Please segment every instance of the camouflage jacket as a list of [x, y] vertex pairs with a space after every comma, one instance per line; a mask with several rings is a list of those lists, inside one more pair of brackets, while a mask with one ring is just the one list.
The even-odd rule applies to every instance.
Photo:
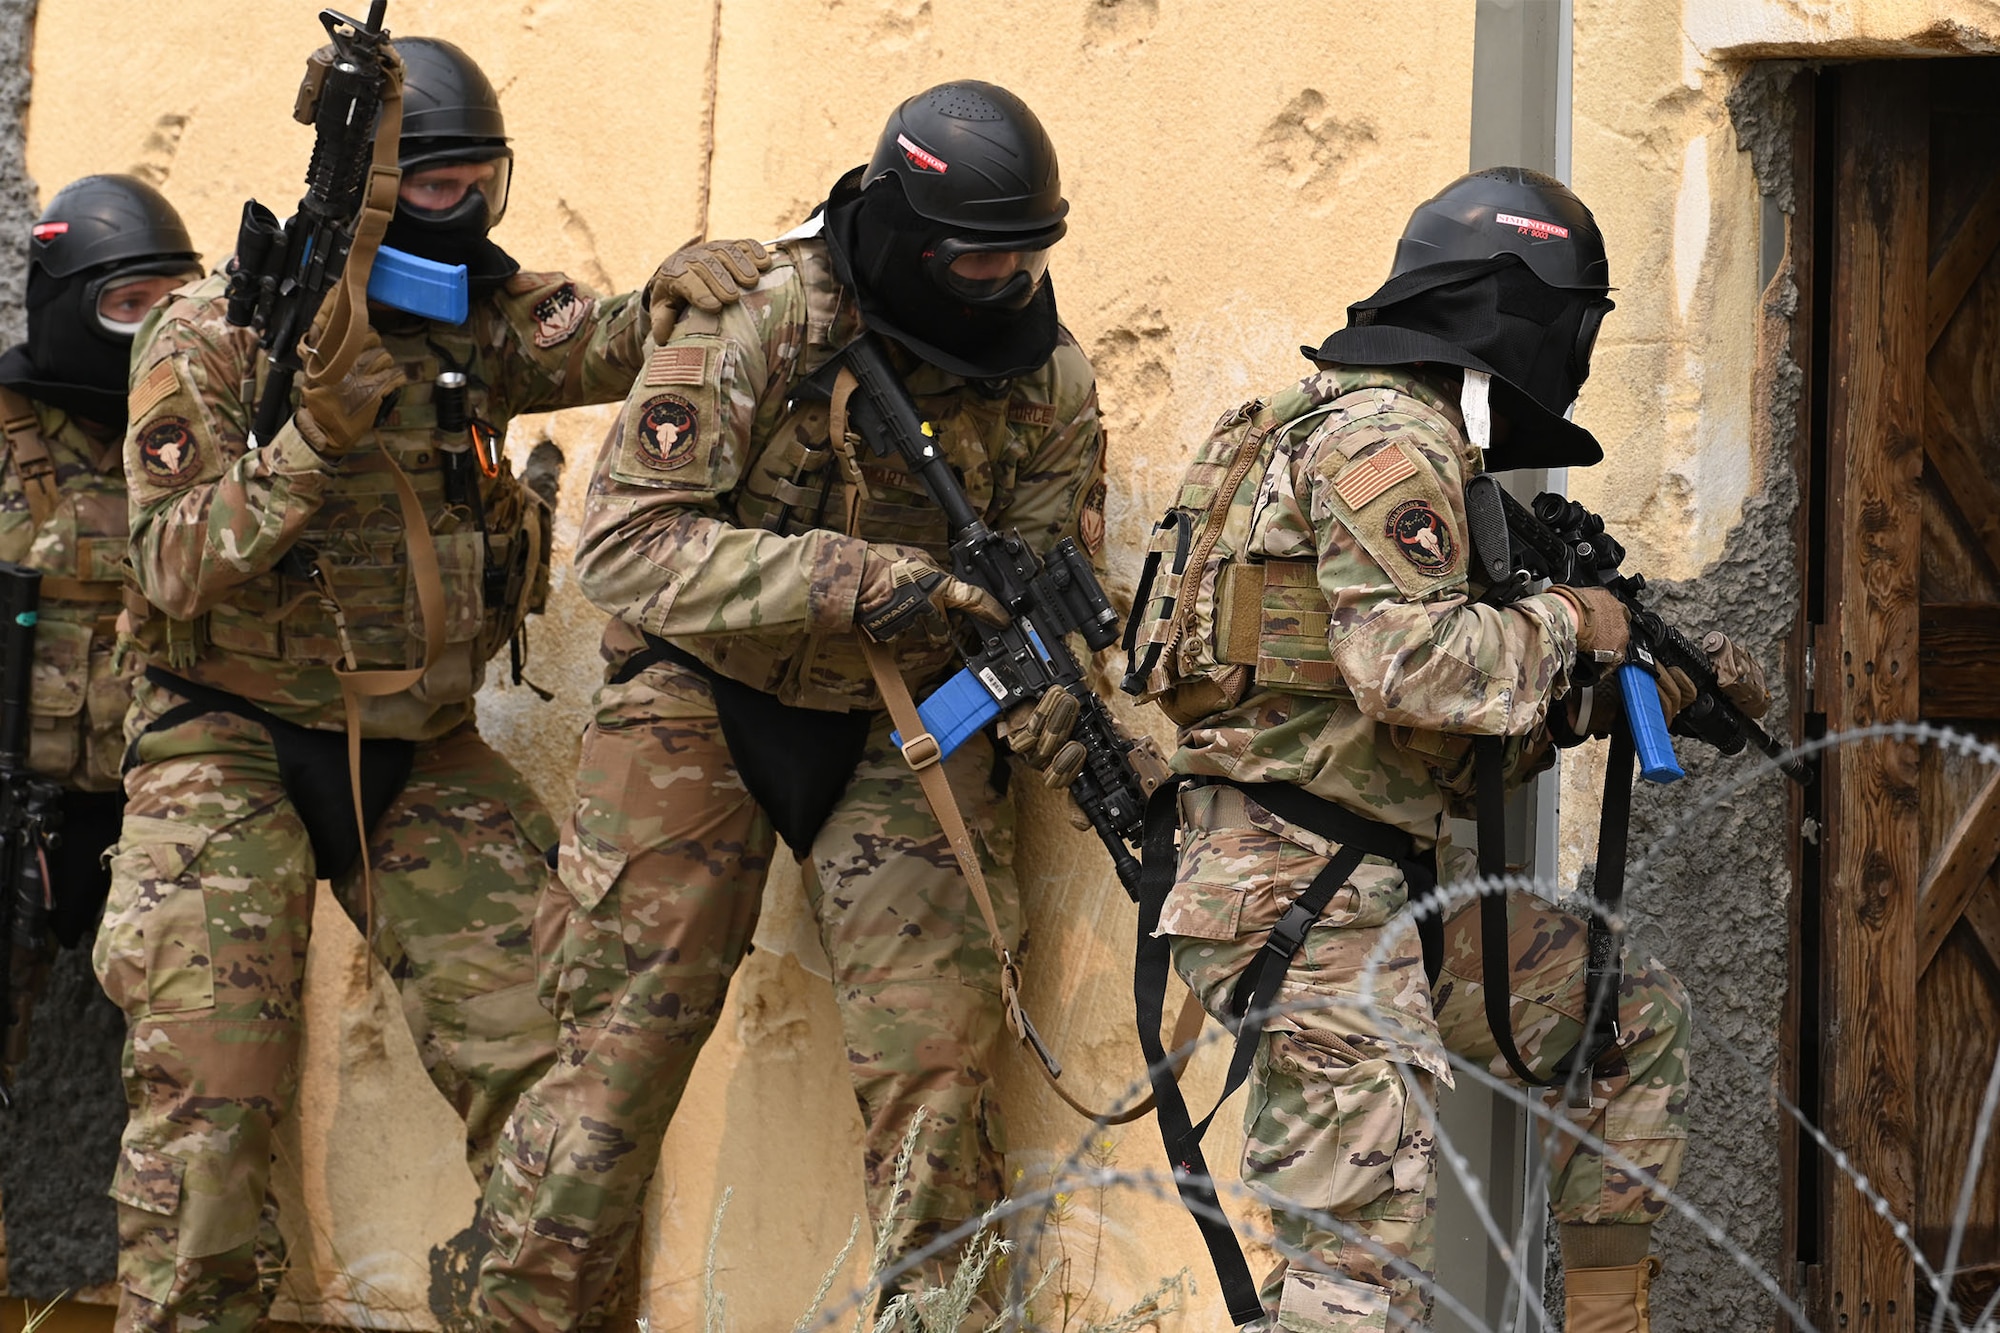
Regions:
[[[29, 565], [43, 573], [35, 646], [29, 761], [35, 771], [77, 790], [114, 791], [121, 784], [122, 726], [135, 667], [114, 667], [116, 623], [122, 592], [128, 521], [122, 453], [118, 438], [97, 438], [60, 408], [9, 393], [0, 396], [0, 411], [6, 415], [6, 457], [0, 473], [0, 559]], [[54, 507], [38, 521], [22, 468], [35, 474], [39, 462], [23, 452], [46, 452], [56, 490]]]
[[1454, 384], [1428, 374], [1332, 367], [1273, 397], [1295, 409], [1296, 430], [1275, 421], [1235, 501], [1246, 538], [1238, 559], [1302, 571], [1298, 577], [1265, 574], [1255, 669], [1239, 699], [1182, 726], [1173, 765], [1180, 772], [1289, 783], [1413, 834], [1423, 847], [1440, 838], [1444, 813], [1470, 813], [1472, 735], [1506, 736], [1510, 782], [1548, 765], [1553, 754], [1543, 721], [1552, 699], [1566, 692], [1575, 649], [1575, 621], [1560, 598], [1539, 593], [1502, 608], [1479, 603], [1469, 573], [1463, 489], [1481, 459], [1464, 435]]
[[[445, 369], [467, 375], [470, 415], [500, 438], [515, 415], [618, 399], [631, 386], [646, 331], [637, 293], [604, 299], [559, 275], [522, 273], [473, 306], [466, 324], [451, 326], [384, 311], [374, 317], [384, 343], [411, 381], [389, 398], [377, 426], [346, 459], [330, 463], [310, 449], [292, 421], [255, 451], [245, 446], [265, 363], [251, 331], [227, 324], [220, 277], [189, 286], [150, 316], [135, 349], [132, 423], [125, 443], [132, 516], [132, 561], [139, 590], [158, 611], [139, 638], [152, 659], [184, 677], [238, 694], [305, 726], [342, 726], [341, 692], [333, 669], [350, 645], [359, 669], [394, 669], [419, 665], [425, 629], [409, 571], [408, 543], [392, 476], [354, 466], [368, 450], [387, 450], [410, 478], [430, 523], [446, 593], [446, 651], [412, 690], [363, 702], [364, 735], [421, 739], [438, 736], [468, 717], [488, 659], [511, 637], [546, 587], [548, 526], [544, 507], [503, 464], [491, 478], [472, 466], [485, 523], [447, 497], [446, 461], [469, 441], [437, 430], [433, 384]], [[299, 579], [280, 560], [296, 543], [311, 552], [326, 584]]]
[[[863, 554], [869, 541], [920, 546], [943, 563], [949, 546], [945, 518], [897, 458], [877, 458], [856, 441], [864, 488], [852, 532], [844, 531], [849, 490], [829, 443], [829, 407], [804, 392], [806, 380], [861, 331], [856, 307], [833, 273], [824, 241], [806, 237], [781, 244], [772, 268], [753, 291], [715, 316], [689, 311], [665, 346], [652, 347], [617, 430], [598, 459], [576, 560], [581, 589], [616, 618], [605, 635], [604, 654], [616, 666], [640, 644], [639, 630], [665, 638], [725, 675], [794, 704], [836, 711], [881, 707], [852, 622]], [[1037, 552], [1070, 535], [1095, 556], [1103, 537], [1104, 457], [1093, 371], [1065, 330], [1052, 358], [1036, 372], [990, 389], [917, 363], [904, 380], [976, 509], [996, 529], [1017, 528]], [[957, 666], [954, 649], [912, 633], [897, 642], [899, 666], [915, 689]]]

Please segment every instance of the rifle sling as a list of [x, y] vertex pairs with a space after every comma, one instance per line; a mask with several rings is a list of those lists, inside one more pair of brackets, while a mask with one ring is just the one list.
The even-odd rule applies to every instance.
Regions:
[[[1147, 802], [1134, 989], [1140, 1039], [1159, 1110], [1159, 1124], [1179, 1194], [1202, 1233], [1233, 1321], [1240, 1326], [1265, 1317], [1257, 1287], [1221, 1204], [1199, 1144], [1221, 1107], [1249, 1076], [1268, 1014], [1290, 964], [1333, 897], [1368, 854], [1396, 862], [1414, 900], [1435, 887], [1435, 857], [1417, 856], [1411, 836], [1286, 783], [1245, 783], [1225, 779], [1182, 777], [1161, 785]], [[1213, 1109], [1196, 1125], [1174, 1079], [1164, 1076], [1170, 1064], [1158, 1036], [1171, 960], [1171, 938], [1157, 934], [1165, 900], [1173, 887], [1177, 866], [1178, 792], [1202, 784], [1231, 786], [1271, 813], [1338, 845], [1333, 856], [1288, 908], [1232, 991], [1229, 1008], [1235, 1019], [1235, 1041], [1223, 1089]], [[1434, 982], [1442, 963], [1442, 927], [1435, 914], [1418, 920], [1427, 975]], [[1176, 1050], [1175, 1062], [1185, 1062], [1186, 1053]]]
[[37, 530], [46, 522], [59, 502], [59, 489], [54, 462], [42, 433], [38, 414], [31, 400], [10, 387], [0, 385], [0, 430], [4, 435], [23, 486], [33, 522]]
[[[859, 639], [878, 688], [902, 738], [902, 753], [917, 777], [964, 876], [989, 935], [989, 942], [999, 962], [1003, 1003], [1009, 1030], [1036, 1055], [1034, 1063], [1057, 1096], [1081, 1116], [1107, 1125], [1128, 1123], [1152, 1111], [1156, 1099], [1150, 1095], [1132, 1106], [1113, 1111], [1097, 1112], [1072, 1096], [1059, 1082], [1061, 1067], [1047, 1051], [1021, 1003], [1019, 966], [1006, 945], [985, 881], [981, 863], [941, 761], [942, 756], [935, 738], [927, 731], [890, 648], [861, 634]], [[1198, 999], [1190, 994], [1176, 1023], [1175, 1044], [1181, 1054], [1173, 1066], [1176, 1077], [1200, 1028], [1202, 1013]]]
[[1487, 1023], [1499, 1054], [1515, 1077], [1529, 1087], [1545, 1088], [1567, 1083], [1571, 1106], [1588, 1106], [1590, 1091], [1589, 1069], [1618, 1042], [1618, 993], [1621, 983], [1618, 930], [1613, 924], [1622, 900], [1635, 746], [1628, 727], [1613, 732], [1601, 806], [1598, 857], [1593, 877], [1594, 910], [1587, 926], [1586, 1012], [1583, 1033], [1543, 1077], [1530, 1070], [1514, 1039], [1511, 1014], [1512, 980], [1508, 894], [1499, 881], [1507, 872], [1505, 837], [1504, 739], [1493, 735], [1474, 738], [1479, 871], [1485, 881], [1480, 897], [1481, 981]]

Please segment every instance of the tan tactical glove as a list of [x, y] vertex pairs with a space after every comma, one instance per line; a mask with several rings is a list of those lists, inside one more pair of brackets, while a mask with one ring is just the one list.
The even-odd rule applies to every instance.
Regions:
[[1071, 739], [1081, 707], [1075, 697], [1059, 686], [1051, 686], [1037, 702], [1020, 704], [1004, 718], [1003, 735], [1010, 748], [1028, 765], [1038, 771], [1050, 790], [1065, 791], [1078, 778], [1089, 756], [1083, 743]]
[[661, 264], [647, 285], [645, 298], [654, 343], [666, 343], [683, 310], [690, 305], [712, 314], [737, 301], [772, 264], [770, 251], [753, 239], [691, 243], [672, 254]]
[[1579, 656], [1588, 656], [1600, 661], [1618, 661], [1624, 658], [1629, 642], [1629, 616], [1622, 602], [1612, 593], [1601, 587], [1574, 587], [1557, 585], [1550, 587], [1548, 591], [1564, 599], [1575, 613], [1578, 623], [1576, 638]]
[[1770, 696], [1763, 670], [1753, 657], [1720, 632], [1712, 631], [1704, 637], [1701, 646], [1710, 659], [1721, 693], [1750, 719], [1760, 718], [1769, 710]]
[[325, 313], [334, 303], [329, 300], [305, 341], [305, 369], [295, 422], [302, 436], [317, 453], [330, 460], [342, 457], [373, 427], [386, 397], [408, 382], [400, 365], [383, 346], [379, 334], [370, 326], [348, 373], [336, 379], [326, 371], [316, 348], [325, 326]]
[[856, 624], [876, 642], [888, 642], [923, 622], [942, 630], [946, 612], [960, 610], [993, 624], [1005, 624], [1008, 618], [1004, 607], [986, 591], [943, 572], [920, 548], [890, 544], [873, 544], [864, 557], [856, 608]]

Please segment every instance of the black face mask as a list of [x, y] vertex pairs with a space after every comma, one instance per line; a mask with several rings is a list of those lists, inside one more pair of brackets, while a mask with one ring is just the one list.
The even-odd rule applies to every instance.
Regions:
[[1597, 330], [1613, 303], [1598, 294], [1554, 289], [1541, 282], [1525, 264], [1510, 256], [1468, 266], [1472, 272], [1404, 297], [1393, 281], [1368, 300], [1349, 307], [1353, 328], [1385, 325], [1434, 336], [1473, 355], [1551, 414], [1564, 414], [1587, 378]]
[[384, 235], [383, 245], [439, 263], [466, 266], [469, 290], [475, 297], [495, 291], [521, 269], [518, 262], [488, 237], [487, 205], [476, 194], [469, 194], [461, 206], [445, 212], [421, 215], [399, 202]]
[[27, 286], [28, 341], [0, 356], [0, 382], [76, 416], [122, 431], [127, 423], [128, 368], [134, 339], [107, 331], [97, 318], [92, 282], [102, 271], [88, 270], [59, 280], [32, 268]]
[[1519, 257], [1511, 254], [1483, 260], [1459, 261], [1420, 268], [1390, 280], [1374, 295], [1349, 307], [1350, 326], [1329, 336], [1319, 348], [1300, 349], [1317, 362], [1377, 366], [1434, 363], [1492, 374], [1493, 410], [1514, 428], [1509, 442], [1489, 449], [1485, 465], [1490, 472], [1519, 467], [1588, 466], [1602, 459], [1601, 449], [1590, 434], [1564, 417], [1587, 375], [1598, 328], [1613, 304], [1603, 293], [1552, 288], [1541, 282]]
[[825, 230], [837, 276], [854, 290], [867, 326], [902, 343], [925, 361], [952, 374], [983, 380], [1007, 379], [1039, 369], [1055, 352], [1058, 326], [1052, 280], [1045, 276], [1034, 296], [1018, 310], [968, 304], [953, 298], [926, 270], [925, 257], [954, 233], [915, 213], [892, 177], [865, 191], [854, 190], [857, 171], [837, 184], [827, 205]]

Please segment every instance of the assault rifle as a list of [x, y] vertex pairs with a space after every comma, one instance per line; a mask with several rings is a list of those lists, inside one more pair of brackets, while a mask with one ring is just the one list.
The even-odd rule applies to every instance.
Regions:
[[32, 774], [28, 767], [29, 710], [41, 573], [33, 568], [0, 561], [0, 1002], [4, 1002], [4, 1022], [0, 1022], [0, 1111], [13, 1108], [12, 1073], [26, 1054], [29, 1015], [47, 950], [47, 924], [50, 905], [45, 852], [58, 841], [60, 788], [56, 783]]
[[1506, 492], [1491, 474], [1481, 474], [1466, 486], [1468, 520], [1474, 557], [1490, 587], [1489, 599], [1502, 604], [1520, 598], [1537, 579], [1567, 586], [1601, 586], [1617, 596], [1629, 612], [1633, 660], [1619, 668], [1623, 693], [1644, 777], [1665, 783], [1681, 776], [1653, 688], [1637, 688], [1636, 678], [1655, 665], [1684, 671], [1697, 688], [1696, 699], [1676, 716], [1670, 732], [1698, 739], [1726, 755], [1736, 755], [1752, 744], [1774, 761], [1787, 777], [1803, 786], [1812, 780], [1807, 764], [1724, 697], [1707, 653], [1642, 602], [1645, 576], [1621, 572], [1625, 549], [1606, 529], [1602, 519], [1564, 496], [1544, 492], [1527, 507]]
[[373, 0], [365, 24], [328, 8], [318, 15], [332, 42], [331, 56], [314, 55], [294, 109], [295, 119], [315, 127], [316, 139], [304, 193], [294, 217], [282, 224], [271, 210], [254, 199], [245, 203], [239, 231], [234, 269], [227, 292], [227, 318], [232, 325], [255, 328], [271, 366], [253, 420], [253, 444], [270, 442], [292, 411], [291, 388], [302, 362], [298, 348], [329, 292], [341, 281], [369, 185], [378, 120], [389, 78], [390, 35], [382, 25], [387, 0]]
[[1059, 541], [1046, 557], [1037, 557], [1018, 532], [994, 532], [980, 519], [874, 334], [864, 334], [842, 354], [857, 383], [847, 409], [861, 437], [876, 456], [899, 455], [949, 521], [953, 575], [994, 595], [1011, 616], [1001, 627], [966, 619], [957, 642], [966, 667], [923, 703], [919, 714], [945, 754], [1004, 711], [1041, 698], [1051, 686], [1063, 688], [1077, 700], [1080, 712], [1071, 737], [1085, 746], [1087, 761], [1068, 793], [1102, 840], [1127, 891], [1136, 897], [1141, 869], [1129, 846], [1142, 841], [1146, 798], [1154, 784], [1135, 769], [1131, 754], [1142, 745], [1123, 736], [1067, 645], [1064, 636], [1076, 631], [1093, 652], [1112, 644], [1120, 623], [1090, 564], [1070, 538]]

